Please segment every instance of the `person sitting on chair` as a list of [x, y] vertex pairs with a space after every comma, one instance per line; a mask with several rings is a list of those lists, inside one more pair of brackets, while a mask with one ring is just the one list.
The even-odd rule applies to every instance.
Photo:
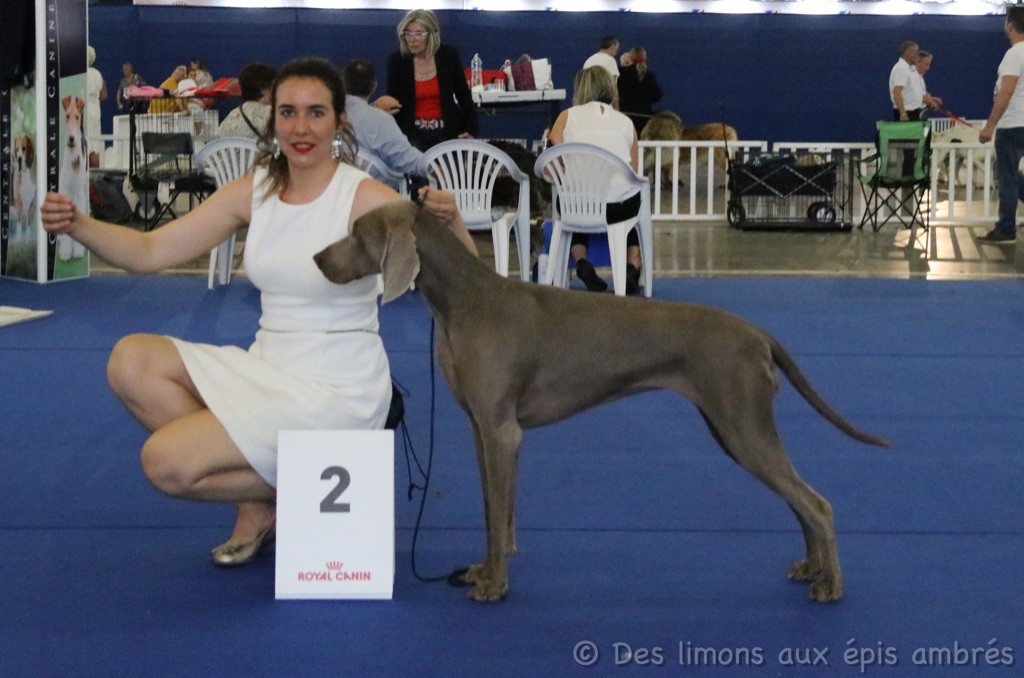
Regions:
[[239, 74], [238, 81], [243, 101], [241, 105], [229, 112], [217, 130], [217, 137], [242, 137], [257, 140], [263, 135], [271, 116], [270, 91], [277, 73], [277, 68], [261, 62], [253, 62], [246, 65]]
[[412, 146], [392, 116], [368, 103], [377, 86], [376, 72], [372, 63], [365, 59], [353, 59], [342, 69], [346, 93], [346, 111], [360, 149], [365, 149], [382, 160], [388, 167], [400, 174], [412, 175], [417, 173], [423, 153]]
[[[593, 66], [577, 73], [574, 82], [573, 106], [561, 112], [550, 131], [549, 139], [552, 144], [567, 143], [588, 143], [607, 150], [622, 159], [636, 172], [638, 167], [638, 140], [633, 123], [629, 118], [612, 107], [612, 102], [617, 98], [615, 84], [607, 70], [600, 66]], [[589, 233], [573, 233], [570, 251], [575, 262], [576, 274], [589, 290], [603, 292], [609, 286], [598, 275], [588, 258]], [[621, 186], [613, 184], [607, 211], [608, 223], [624, 221], [638, 215], [641, 205], [641, 198], [638, 187], [631, 185]], [[635, 227], [627, 235], [627, 295], [636, 295], [640, 293], [639, 283], [641, 262], [639, 238]]]

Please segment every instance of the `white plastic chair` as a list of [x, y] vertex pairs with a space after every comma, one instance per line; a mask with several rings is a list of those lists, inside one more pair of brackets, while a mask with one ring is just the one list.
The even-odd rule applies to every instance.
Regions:
[[[208, 142], [196, 153], [196, 163], [200, 168], [211, 171], [218, 188], [243, 175], [251, 168], [257, 152], [257, 142], [251, 139], [242, 137], [225, 137]], [[230, 280], [235, 244], [235, 234], [230, 237], [212, 250], [208, 275], [208, 289], [214, 289], [215, 280], [221, 284], [228, 284]]]
[[[437, 145], [425, 152], [421, 164], [421, 173], [429, 179], [431, 186], [454, 193], [461, 215], [468, 229], [472, 231], [490, 230], [492, 234], [496, 272], [508, 278], [510, 252], [509, 241], [511, 229], [515, 228], [521, 279], [528, 282], [531, 273], [530, 256], [530, 233], [529, 178], [505, 152], [490, 144], [477, 140], [450, 140]], [[495, 182], [504, 171], [519, 184], [518, 210], [514, 213], [505, 213], [495, 221], [492, 217], [492, 198]]]
[[405, 175], [397, 172], [388, 167], [380, 158], [368, 150], [360, 148], [356, 156], [355, 165], [383, 183], [393, 187], [404, 199], [409, 199], [409, 187]]
[[[641, 249], [644, 293], [648, 297], [652, 296], [653, 238], [649, 184], [648, 178], [639, 177], [626, 162], [602, 148], [582, 143], [563, 143], [549, 148], [537, 158], [534, 173], [552, 184], [553, 198], [557, 198], [552, 217], [553, 228], [544, 283], [566, 287], [571, 234], [575, 232], [590, 233], [607, 233], [615, 294], [622, 296], [626, 293], [627, 235], [631, 228], [637, 227]], [[641, 206], [637, 217], [609, 225], [606, 212], [610, 186], [614, 176], [622, 176], [640, 189]]]

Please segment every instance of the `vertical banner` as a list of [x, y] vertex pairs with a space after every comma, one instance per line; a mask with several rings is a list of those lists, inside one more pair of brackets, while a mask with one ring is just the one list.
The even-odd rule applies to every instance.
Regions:
[[86, 60], [88, 0], [35, 0], [35, 65], [34, 87], [16, 86], [0, 90], [0, 118], [3, 124], [0, 163], [0, 275], [42, 282], [83, 277], [89, 274], [89, 256], [84, 247], [66, 236], [54, 237], [44, 232], [39, 216], [39, 205], [47, 191], [59, 191], [72, 197], [82, 212], [89, 211], [89, 172], [85, 133]]
[[[45, 82], [45, 92], [37, 97], [45, 102], [45, 131], [47, 170], [45, 175], [46, 191], [57, 191], [72, 198], [82, 213], [89, 213], [89, 170], [85, 118], [87, 84], [86, 57], [88, 9], [87, 0], [46, 0], [44, 4], [45, 30], [39, 33], [44, 36], [45, 57], [41, 68], [37, 62], [37, 87], [40, 82], [40, 70]], [[40, 264], [40, 280], [50, 281], [84, 277], [89, 274], [89, 255], [84, 246], [67, 236], [51, 236], [40, 229], [40, 239], [45, 239], [45, 249], [41, 246], [37, 256], [45, 254], [45, 258]]]
[[2, 213], [0, 217], [0, 275], [31, 280], [38, 280], [37, 252], [38, 234], [41, 230], [37, 207], [42, 194], [38, 187], [37, 164], [43, 161], [38, 152], [44, 148], [37, 133], [35, 87], [16, 86], [0, 90], [0, 118], [2, 122], [2, 157], [0, 161], [2, 168]]
[[10, 222], [12, 203], [11, 183], [13, 178], [11, 160], [12, 153], [11, 142], [11, 128], [10, 87], [6, 85], [0, 85], [0, 276], [5, 275], [7, 260], [7, 251], [10, 234]]

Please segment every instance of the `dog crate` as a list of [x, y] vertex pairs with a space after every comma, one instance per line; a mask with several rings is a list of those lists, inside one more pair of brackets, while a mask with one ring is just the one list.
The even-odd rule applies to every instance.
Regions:
[[728, 178], [729, 198], [727, 206], [727, 219], [731, 226], [740, 229], [773, 229], [844, 231], [852, 229], [853, 158], [847, 153], [819, 154], [814, 153], [784, 154], [766, 153], [751, 149], [738, 151], [728, 162]]
[[[193, 112], [149, 114], [131, 112], [128, 117], [128, 137], [129, 141], [128, 164], [129, 186], [138, 198], [134, 210], [135, 218], [146, 223], [149, 229], [165, 210], [165, 203], [172, 193], [184, 193], [189, 197], [190, 209], [194, 198], [200, 198], [212, 192], [214, 187], [212, 179], [194, 170], [192, 164], [193, 154], [207, 142], [215, 139], [220, 116], [216, 109]], [[158, 136], [168, 140], [175, 137], [175, 143], [187, 136], [190, 143], [176, 147], [168, 146], [162, 150], [147, 153], [143, 139], [148, 135], [152, 139]], [[166, 185], [166, 195], [162, 195], [161, 182]], [[193, 183], [186, 187], [182, 182], [187, 179]], [[185, 173], [195, 176], [188, 178], [181, 176]]]

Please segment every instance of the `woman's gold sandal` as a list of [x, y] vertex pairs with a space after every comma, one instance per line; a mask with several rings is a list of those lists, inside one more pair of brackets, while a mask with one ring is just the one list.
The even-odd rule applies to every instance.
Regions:
[[254, 560], [264, 546], [273, 543], [275, 538], [275, 526], [271, 525], [262, 531], [251, 541], [233, 544], [227, 541], [211, 550], [213, 564], [220, 566], [238, 566], [246, 564]]

